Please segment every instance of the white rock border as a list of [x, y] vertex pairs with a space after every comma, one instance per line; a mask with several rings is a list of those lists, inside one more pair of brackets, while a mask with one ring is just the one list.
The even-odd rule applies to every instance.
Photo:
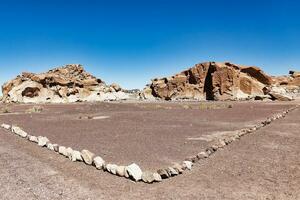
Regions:
[[118, 176], [128, 178], [136, 182], [140, 181], [147, 183], [161, 182], [162, 180], [182, 174], [186, 170], [192, 170], [193, 164], [200, 161], [200, 160], [208, 158], [219, 149], [224, 147], [235, 141], [248, 134], [252, 134], [258, 130], [270, 124], [276, 120], [283, 118], [290, 112], [298, 108], [299, 104], [280, 113], [276, 114], [249, 128], [245, 128], [235, 131], [230, 132], [230, 134], [223, 137], [214, 142], [210, 145], [203, 151], [197, 154], [186, 159], [180, 164], [176, 163], [169, 167], [161, 168], [154, 172], [150, 171], [142, 171], [140, 167], [135, 163], [133, 163], [127, 166], [119, 166], [115, 164], [107, 163], [99, 156], [97, 156], [93, 153], [87, 150], [78, 151], [74, 150], [70, 147], [66, 148], [66, 147], [51, 143], [47, 137], [41, 136], [34, 136], [27, 133], [19, 127], [15, 125], [3, 124], [2, 123], [1, 128], [5, 129], [21, 137], [26, 139], [31, 142], [36, 143], [38, 146], [47, 148], [49, 150], [57, 153], [62, 155], [67, 158], [73, 162], [83, 162], [87, 165], [94, 166], [96, 169], [105, 171]]

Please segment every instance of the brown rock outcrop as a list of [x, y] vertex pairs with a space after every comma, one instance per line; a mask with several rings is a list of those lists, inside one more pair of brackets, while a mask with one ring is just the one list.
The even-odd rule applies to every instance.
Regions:
[[290, 76], [283, 76], [271, 77], [273, 78], [273, 82], [277, 85], [288, 86], [295, 86], [300, 87], [300, 72], [290, 71]]
[[250, 67], [240, 66], [227, 62], [223, 63], [209, 62], [197, 64], [195, 66], [171, 77], [151, 80], [153, 81], [149, 86], [145, 88], [141, 96], [145, 98], [149, 98], [150, 94], [155, 97], [167, 100], [180, 99], [211, 100], [231, 100], [244, 99], [257, 96], [264, 95], [263, 87], [273, 84], [272, 78], [264, 73], [262, 70], [257, 67]]
[[3, 97], [2, 101], [7, 102], [43, 103], [47, 102], [56, 103], [68, 102], [85, 101], [96, 101], [111, 100], [126, 99], [128, 97], [116, 83], [111, 86], [106, 85], [101, 79], [98, 79], [85, 71], [81, 65], [76, 64], [73, 64], [53, 69], [45, 73], [39, 74], [29, 73], [25, 72], [21, 75], [3, 85], [2, 88]]
[[294, 98], [299, 98], [300, 96], [300, 72], [290, 71], [290, 76], [280, 76], [272, 77], [273, 79], [273, 86], [278, 89], [279, 88], [281, 88], [281, 90], [276, 92], [278, 93], [277, 94], [287, 95]]

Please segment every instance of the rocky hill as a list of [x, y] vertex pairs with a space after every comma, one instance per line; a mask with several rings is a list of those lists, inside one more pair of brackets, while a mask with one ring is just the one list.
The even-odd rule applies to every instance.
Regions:
[[[141, 97], [145, 99], [152, 99], [177, 100], [187, 99], [192, 100], [234, 100], [255, 99], [259, 100], [266, 99], [291, 100], [292, 98], [286, 89], [288, 89], [276, 77], [272, 77], [266, 74], [258, 67], [237, 65], [227, 62], [223, 63], [211, 62], [196, 64], [196, 65], [182, 72], [170, 77], [160, 78], [153, 79], [151, 84], [146, 87], [141, 93]], [[299, 89], [300, 85], [297, 78], [293, 78], [287, 80], [287, 85], [291, 84], [291, 85]]]
[[82, 66], [78, 64], [72, 64], [53, 69], [45, 73], [38, 74], [23, 72], [22, 75], [18, 76], [14, 79], [6, 83], [2, 86], [3, 102], [41, 103], [47, 103], [45, 102], [56, 103], [74, 102], [83, 101], [98, 101], [113, 100], [128, 99], [129, 95], [123, 91], [119, 85], [115, 84], [108, 86], [102, 80], [97, 78], [86, 72]]

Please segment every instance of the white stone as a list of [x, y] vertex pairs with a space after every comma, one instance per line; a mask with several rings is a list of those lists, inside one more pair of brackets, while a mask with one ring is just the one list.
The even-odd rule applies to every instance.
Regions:
[[52, 144], [53, 146], [53, 148], [55, 152], [58, 152], [59, 146], [58, 144]]
[[62, 146], [59, 146], [58, 152], [62, 155], [67, 156], [67, 154], [66, 147]]
[[151, 183], [155, 181], [154, 174], [152, 172], [146, 171], [147, 172], [143, 172], [142, 177], [142, 181], [146, 183]]
[[69, 146], [66, 150], [67, 157], [71, 160], [72, 160], [72, 157], [73, 149], [70, 147]]
[[81, 155], [83, 159], [86, 164], [91, 165], [93, 163], [93, 159], [95, 155], [93, 155], [95, 154], [87, 150], [82, 150]]
[[12, 127], [11, 126], [7, 124], [2, 124], [1, 127], [8, 130]]
[[192, 168], [193, 163], [190, 161], [183, 161], [183, 163], [186, 167], [187, 169], [191, 170]]
[[100, 156], [96, 156], [93, 160], [93, 162], [96, 168], [98, 169], [102, 169], [105, 163], [105, 162]]
[[112, 164], [111, 163], [110, 168], [108, 171], [115, 175], [117, 174], [117, 170], [118, 166], [114, 164]]
[[207, 153], [205, 152], [201, 152], [197, 154], [198, 159], [203, 159], [208, 157]]
[[138, 165], [134, 163], [126, 167], [126, 171], [131, 178], [136, 181], [137, 181], [141, 180], [142, 176], [142, 171]]
[[161, 176], [157, 173], [155, 173], [157, 172], [153, 173], [154, 180], [157, 182], [161, 182], [162, 180]]
[[49, 139], [47, 137], [39, 136], [38, 137], [38, 146], [42, 146], [40, 147], [46, 146], [47, 142], [49, 142]]
[[38, 138], [35, 136], [31, 136], [27, 139], [32, 142], [38, 143]]
[[118, 166], [116, 171], [118, 176], [124, 177], [125, 175], [125, 166]]
[[48, 150], [54, 151], [54, 147], [53, 144], [49, 143], [47, 143], [47, 149], [50, 149]]
[[12, 132], [24, 138], [27, 137], [27, 133], [24, 131], [19, 127], [13, 125], [12, 128]]
[[71, 155], [71, 159], [73, 162], [78, 161], [83, 161], [82, 156], [81, 158], [81, 153], [79, 151], [73, 150]]
[[105, 167], [107, 171], [113, 174], [116, 174], [116, 171], [118, 166], [114, 164], [109, 164], [111, 163], [107, 164], [106, 165]]
[[171, 173], [171, 176], [175, 176], [179, 174], [179, 172], [177, 172], [174, 168], [170, 167], [168, 167], [167, 170], [170, 175]]

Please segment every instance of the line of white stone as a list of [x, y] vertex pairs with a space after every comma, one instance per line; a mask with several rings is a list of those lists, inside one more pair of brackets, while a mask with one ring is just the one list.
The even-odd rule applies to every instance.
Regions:
[[135, 181], [142, 181], [148, 183], [160, 182], [164, 179], [176, 176], [183, 173], [186, 170], [191, 170], [194, 163], [207, 158], [217, 151], [220, 148], [222, 148], [243, 136], [247, 134], [253, 133], [263, 127], [278, 119], [283, 118], [291, 111], [299, 107], [297, 105], [271, 117], [254, 126], [250, 128], [246, 128], [236, 131], [219, 139], [212, 144], [208, 146], [205, 150], [199, 153], [184, 160], [181, 164], [177, 163], [169, 167], [161, 168], [154, 172], [150, 171], [142, 171], [140, 167], [137, 164], [133, 163], [127, 166], [120, 166], [115, 164], [107, 163], [101, 157], [96, 155], [88, 150], [85, 149], [81, 151], [74, 150], [70, 147], [61, 146], [57, 144], [51, 143], [47, 137], [41, 136], [34, 136], [29, 134], [17, 126], [13, 125], [6, 124], [2, 124], [1, 127], [19, 136], [37, 144], [37, 145], [41, 147], [45, 147], [50, 150], [64, 156], [74, 162], [83, 162], [87, 165], [94, 166], [99, 170], [103, 170], [117, 176], [128, 178]]

